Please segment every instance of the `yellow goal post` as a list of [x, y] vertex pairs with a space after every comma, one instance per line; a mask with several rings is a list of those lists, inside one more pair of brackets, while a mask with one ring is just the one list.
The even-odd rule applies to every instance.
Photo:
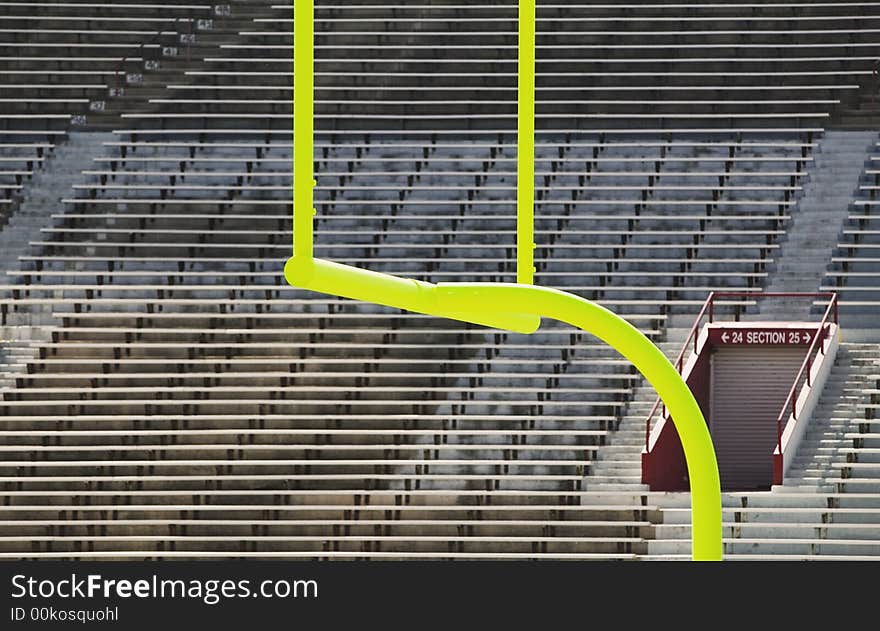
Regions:
[[651, 383], [665, 404], [679, 434], [688, 467], [692, 498], [692, 559], [697, 560], [719, 560], [723, 557], [720, 482], [715, 452], [704, 417], [689, 388], [663, 353], [634, 326], [604, 307], [569, 293], [534, 285], [534, 205], [536, 34], [536, 0], [520, 0], [518, 10], [517, 204], [517, 283], [428, 283], [314, 258], [314, 96], [314, 0], [294, 0], [293, 254], [284, 267], [285, 280], [294, 287], [525, 334], [534, 333], [540, 326], [542, 317], [554, 318], [587, 331], [618, 351]]

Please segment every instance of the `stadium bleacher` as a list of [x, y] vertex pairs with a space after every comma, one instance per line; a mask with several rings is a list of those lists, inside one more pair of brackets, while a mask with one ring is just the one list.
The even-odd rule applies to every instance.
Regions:
[[[650, 492], [639, 477], [639, 454], [653, 392], [625, 360], [587, 334], [550, 322], [530, 337], [311, 294], [287, 286], [281, 272], [292, 242], [292, 6], [275, 0], [184, 5], [152, 0], [148, 3], [2, 2], [0, 132], [0, 212], [11, 218], [28, 198], [31, 179], [74, 134], [113, 133], [77, 158], [78, 181], [62, 190], [24, 241], [31, 244], [5, 272], [0, 321], [5, 336], [0, 417], [0, 556], [86, 558], [267, 557], [322, 558], [680, 558], [689, 552], [687, 496]], [[696, 312], [712, 290], [762, 291], [773, 281], [829, 128], [869, 120], [871, 72], [880, 31], [877, 2], [604, 3], [580, 1], [538, 7], [536, 197], [536, 282], [596, 300], [622, 314], [674, 356]], [[428, 281], [512, 281], [515, 277], [516, 104], [516, 2], [378, 4], [330, 0], [316, 5], [316, 251], [325, 258]], [[725, 495], [725, 553], [735, 558], [857, 558], [880, 554], [876, 528], [880, 494], [875, 423], [877, 344], [846, 344], [804, 454], [817, 450], [779, 490]], [[845, 313], [876, 313], [876, 229], [871, 222], [876, 173], [867, 165], [859, 194], [821, 286], [839, 290]], [[729, 315], [743, 317], [752, 301], [730, 301]]]

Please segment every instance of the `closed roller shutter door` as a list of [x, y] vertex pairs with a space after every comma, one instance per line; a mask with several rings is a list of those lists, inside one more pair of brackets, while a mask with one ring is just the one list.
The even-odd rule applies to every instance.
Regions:
[[712, 358], [712, 383], [710, 428], [718, 459], [722, 486], [726, 490], [744, 490], [769, 487], [772, 482], [772, 455], [777, 439], [776, 419], [806, 355], [805, 347], [722, 347], [714, 351]]

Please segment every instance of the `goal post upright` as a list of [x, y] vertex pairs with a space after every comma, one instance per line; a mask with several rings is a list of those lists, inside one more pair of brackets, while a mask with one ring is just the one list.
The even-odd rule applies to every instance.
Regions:
[[517, 284], [530, 285], [534, 283], [534, 252], [535, 248], [534, 215], [535, 189], [535, 100], [536, 48], [536, 0], [520, 0], [518, 18], [518, 84], [517, 125]]
[[314, 0], [294, 0], [294, 76], [293, 165], [293, 248], [294, 256], [304, 260], [313, 258], [314, 184], [313, 162], [314, 158]]

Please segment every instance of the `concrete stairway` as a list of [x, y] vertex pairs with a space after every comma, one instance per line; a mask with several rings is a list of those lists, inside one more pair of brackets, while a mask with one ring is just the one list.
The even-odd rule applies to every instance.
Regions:
[[[41, 229], [53, 225], [51, 215], [63, 212], [62, 198], [73, 196], [73, 185], [81, 183], [82, 179], [81, 171], [91, 167], [93, 158], [103, 154], [103, 143], [116, 139], [114, 134], [106, 132], [73, 132], [68, 135], [68, 141], [57, 146], [51, 158], [45, 162], [42, 170], [35, 172], [34, 177], [24, 192], [22, 201], [0, 233], [0, 270], [5, 270], [0, 277], [0, 284], [10, 284], [10, 278], [5, 271], [20, 269], [19, 257], [28, 253], [31, 249], [30, 242], [42, 240]], [[10, 323], [16, 331], [4, 330], [3, 337], [7, 339], [41, 339], [37, 329], [41, 326], [55, 324], [48, 308], [34, 309], [30, 312], [10, 315]]]
[[[879, 135], [875, 132], [855, 131], [827, 131], [813, 155], [815, 160], [809, 170], [809, 181], [805, 184], [801, 199], [796, 209], [766, 291], [771, 292], [813, 292], [818, 291], [842, 226], [847, 217], [852, 199], [870, 150]], [[800, 299], [762, 301], [757, 308], [761, 319], [776, 320], [796, 320], [806, 318], [810, 312], [811, 302]]]
[[0, 388], [5, 388], [14, 387], [15, 383], [15, 376], [26, 371], [28, 361], [33, 360], [37, 352], [36, 347], [31, 344], [29, 340], [4, 340], [0, 342]]
[[[50, 215], [63, 212], [62, 198], [73, 196], [73, 186], [82, 180], [81, 170], [91, 168], [93, 158], [102, 154], [104, 149], [102, 143], [114, 140], [116, 136], [109, 132], [70, 132], [67, 142], [57, 146], [50, 159], [46, 160], [42, 170], [35, 172], [33, 179], [23, 193], [23, 200], [0, 233], [0, 264], [3, 270], [14, 270], [20, 268], [18, 258], [29, 251], [29, 241], [39, 241], [41, 237], [40, 229], [52, 225]], [[4, 274], [0, 279], [0, 283], [8, 284], [8, 277]]]
[[[723, 494], [725, 553], [729, 559], [855, 559], [880, 557], [880, 478], [862, 478], [852, 489], [844, 470], [852, 460], [854, 442], [851, 437], [865, 421], [865, 406], [871, 399], [863, 393], [876, 380], [880, 362], [876, 344], [845, 344], [841, 346], [828, 383], [792, 469], [783, 484], [767, 492], [727, 493]], [[663, 521], [655, 526], [655, 541], [649, 541], [647, 558], [687, 558], [690, 551], [690, 494], [652, 494], [651, 503], [660, 507]]]
[[[128, 127], [130, 123], [120, 115], [143, 114], [161, 111], [165, 106], [161, 101], [177, 94], [168, 86], [188, 84], [191, 73], [206, 70], [205, 59], [220, 56], [224, 46], [241, 31], [253, 27], [253, 18], [266, 18], [272, 15], [271, 9], [258, 3], [226, 3], [214, 6], [209, 18], [205, 17], [204, 7], [194, 7], [193, 31], [188, 34], [186, 26], [180, 25], [180, 32], [176, 34], [177, 46], [163, 46], [163, 54], [160, 58], [146, 62], [141, 71], [128, 73], [126, 81], [114, 88], [114, 94], [104, 101], [93, 102], [91, 111], [87, 115], [84, 129], [95, 132], [109, 131]], [[233, 15], [225, 16], [221, 8], [232, 5], [235, 11], [242, 11], [245, 17]]]
[[835, 466], [846, 462], [846, 454], [840, 450], [852, 447], [852, 440], [845, 437], [847, 432], [858, 431], [859, 419], [864, 420], [864, 396], [859, 392], [866, 388], [873, 363], [872, 359], [858, 352], [863, 347], [843, 343], [809, 427], [784, 484], [824, 487], [830, 478], [839, 477]]
[[[41, 229], [53, 225], [51, 215], [63, 213], [62, 197], [73, 197], [73, 185], [82, 182], [82, 171], [93, 166], [93, 158], [103, 154], [104, 148], [103, 143], [117, 138], [111, 132], [70, 132], [66, 142], [57, 146], [50, 159], [45, 161], [43, 170], [35, 172], [33, 178], [24, 192], [22, 201], [0, 233], [0, 268], [4, 273], [0, 275], [0, 285], [14, 283], [16, 278], [5, 272], [20, 269], [19, 257], [29, 253], [32, 249], [31, 242], [42, 240]], [[46, 340], [48, 335], [44, 327], [57, 325], [49, 306], [31, 306], [28, 311], [10, 314], [5, 325], [0, 332], [0, 338], [11, 340]]]

